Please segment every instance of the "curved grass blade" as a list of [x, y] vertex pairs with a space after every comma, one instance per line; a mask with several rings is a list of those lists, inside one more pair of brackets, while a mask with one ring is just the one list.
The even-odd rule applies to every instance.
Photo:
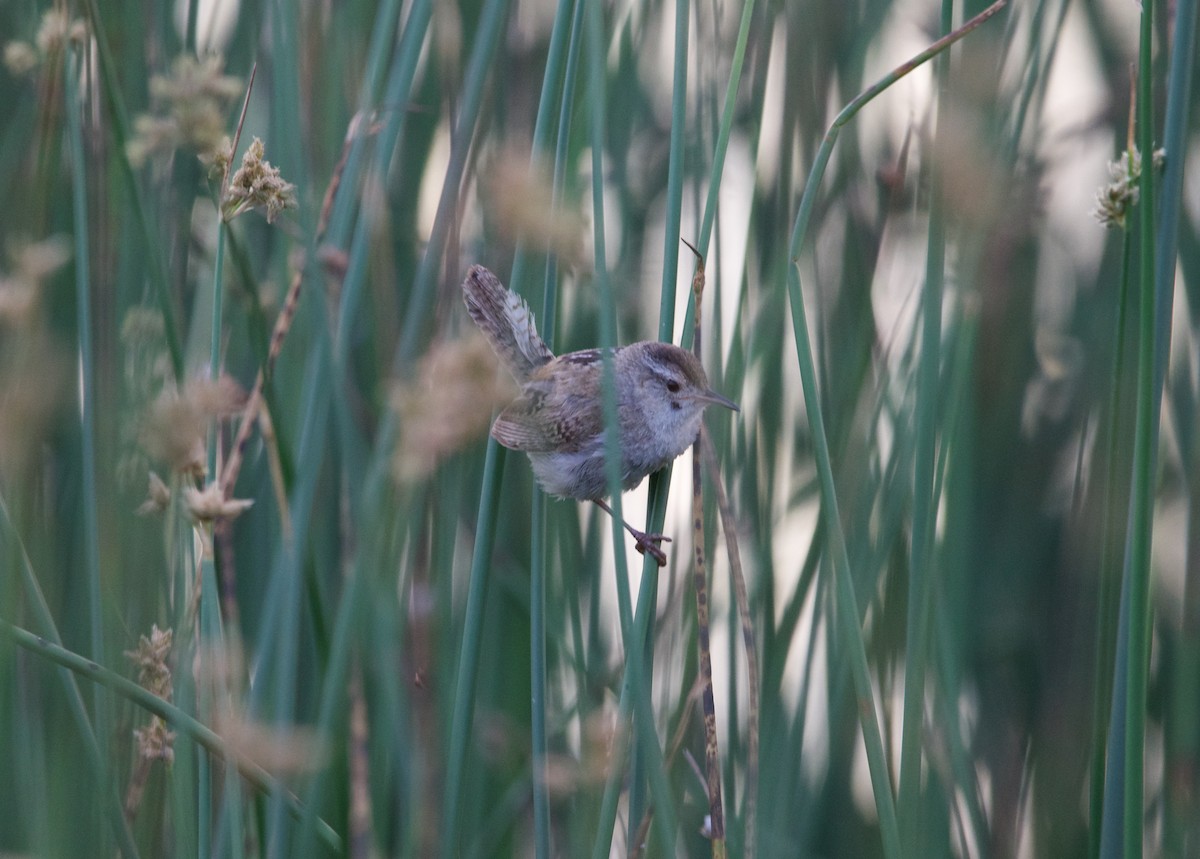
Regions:
[[[123, 856], [136, 859], [138, 852], [123, 812], [120, 798], [107, 782], [107, 767], [96, 736], [88, 717], [82, 696], [73, 674], [65, 670], [60, 673], [69, 710], [84, 743], [92, 776], [101, 787], [101, 803], [110, 822], [117, 845]], [[36, 576], [22, 540], [16, 530], [6, 501], [0, 496], [0, 513], [3, 519], [3, 528], [0, 532], [0, 538], [7, 537], [0, 545], [11, 539], [14, 552], [20, 557], [19, 567], [25, 590], [37, 624], [42, 631], [41, 639], [51, 646], [61, 648], [61, 638]], [[14, 628], [6, 621], [0, 621], [0, 629], [7, 631]]]
[[[282, 793], [290, 811], [297, 820], [303, 817], [304, 809], [294, 795], [284, 788], [281, 782], [256, 763], [233, 752], [220, 735], [185, 712], [149, 691], [87, 658], [68, 650], [56, 642], [0, 620], [0, 631], [21, 647], [107, 688], [186, 733], [215, 756], [233, 763], [244, 778], [264, 793]], [[318, 830], [329, 847], [340, 851], [342, 841], [326, 822], [318, 820]]]

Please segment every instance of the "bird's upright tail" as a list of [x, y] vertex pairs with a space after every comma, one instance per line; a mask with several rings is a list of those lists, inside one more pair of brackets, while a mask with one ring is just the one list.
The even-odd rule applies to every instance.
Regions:
[[523, 383], [528, 380], [534, 370], [553, 359], [553, 353], [537, 333], [534, 316], [526, 302], [505, 287], [494, 274], [482, 266], [474, 264], [469, 270], [462, 285], [464, 298], [469, 314], [490, 342], [494, 350], [518, 382]]

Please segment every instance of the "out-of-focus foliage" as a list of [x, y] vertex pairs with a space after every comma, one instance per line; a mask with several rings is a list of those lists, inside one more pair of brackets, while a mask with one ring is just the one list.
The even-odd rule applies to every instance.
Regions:
[[[622, 343], [685, 331], [693, 261], [678, 239], [699, 240], [718, 137], [729, 132], [704, 296], [704, 360], [714, 387], [742, 406], [708, 421], [738, 531], [761, 670], [762, 710], [752, 725], [738, 622], [714, 505], [706, 508], [716, 699], [729, 853], [740, 856], [753, 826], [760, 857], [885, 855], [859, 722], [861, 707], [878, 711], [904, 856], [1096, 856], [1100, 793], [1120, 637], [1117, 624], [1135, 440], [1139, 237], [1129, 69], [1138, 60], [1136, 3], [1017, 0], [951, 51], [888, 88], [840, 132], [798, 259], [789, 250], [801, 195], [825, 132], [843, 104], [942, 34], [937, 3], [756, 2], [727, 128], [721, 125], [743, 6], [735, 3], [601, 2], [602, 87], [593, 79], [584, 8], [569, 0], [243, 2], [0, 4], [0, 429], [0, 808], [0, 854], [532, 856], [548, 838], [554, 856], [659, 854], [706, 855], [703, 725], [692, 695], [697, 670], [688, 467], [676, 467], [665, 519], [671, 559], [651, 592], [628, 541], [632, 589], [653, 598], [646, 641], [623, 641], [608, 520], [571, 501], [536, 504], [526, 459], [486, 447], [487, 416], [512, 393], [463, 314], [458, 286], [468, 265], [482, 262], [530, 300], [556, 352], [595, 346], [613, 309]], [[1146, 742], [1145, 855], [1190, 856], [1200, 851], [1200, 453], [1197, 437], [1200, 241], [1195, 193], [1184, 193], [1172, 337], [1153, 484], [1152, 626]], [[832, 546], [786, 282], [793, 264], [799, 272], [861, 629], [838, 631]], [[653, 681], [648, 699], [673, 807], [665, 814], [623, 699], [628, 654]], [[1155, 4], [1154, 113], [1160, 117], [1180, 82], [1167, 74], [1182, 1]], [[103, 678], [133, 680], [216, 733], [153, 712], [125, 686], [93, 684], [89, 659]], [[545, 679], [531, 675], [531, 577], [544, 583]], [[856, 699], [846, 643], [864, 642], [875, 701]], [[746, 814], [749, 731], [761, 741], [757, 814]], [[1180, 158], [1186, 185], [1161, 187], [1160, 200], [1196, 184], [1194, 116]], [[593, 119], [603, 115], [602, 201], [593, 200]], [[225, 486], [234, 437], [249, 430], [240, 473]], [[545, 707], [546, 757], [535, 756], [534, 707]], [[218, 375], [210, 371], [213, 309], [219, 289]], [[624, 499], [626, 519], [643, 522], [642, 489]], [[596, 260], [596, 211], [604, 212], [605, 260]], [[619, 792], [614, 825], [603, 803], [607, 785]], [[59, 668], [55, 636], [80, 662]], [[672, 104], [684, 112], [672, 157]], [[983, 8], [955, 9], [954, 26]]]

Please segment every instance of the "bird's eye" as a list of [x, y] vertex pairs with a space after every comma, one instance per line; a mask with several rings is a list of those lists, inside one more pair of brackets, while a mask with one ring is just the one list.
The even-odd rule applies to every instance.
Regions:
[[667, 388], [671, 393], [675, 393], [679, 392], [680, 388], [680, 382], [673, 380], [667, 381]]

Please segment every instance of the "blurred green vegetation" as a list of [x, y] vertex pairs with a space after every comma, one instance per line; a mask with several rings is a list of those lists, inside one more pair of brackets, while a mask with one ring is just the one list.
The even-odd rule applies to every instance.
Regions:
[[[1195, 188], [1194, 2], [1155, 3], [1140, 42], [1134, 3], [1017, 0], [945, 54], [887, 88], [842, 128], [823, 177], [810, 172], [835, 115], [855, 96], [987, 4], [863, 2], [445, 2], [48, 4], [0, 3], [0, 428], [0, 854], [51, 856], [308, 856], [709, 855], [693, 596], [688, 468], [650, 481], [650, 525], [673, 536], [667, 568], [649, 567], [591, 506], [536, 498], [527, 462], [485, 441], [489, 417], [507, 396], [462, 312], [459, 285], [469, 264], [484, 263], [531, 302], [546, 340], [561, 352], [616, 340], [691, 339], [691, 240], [707, 254], [703, 357], [714, 386], [743, 407], [707, 418], [740, 541], [761, 676], [761, 713], [750, 714], [742, 640], [712, 488], [705, 488], [716, 698], [729, 855], [743, 856], [752, 829], [760, 856], [1200, 856], [1200, 446], [1197, 442], [1200, 253]], [[231, 173], [257, 137], [295, 199], [284, 211], [232, 213], [216, 156], [241, 127]], [[1094, 200], [1134, 137], [1167, 149], [1121, 229], [1096, 222]], [[226, 470], [239, 427], [251, 430], [232, 496], [254, 505], [197, 522], [198, 493]], [[265, 370], [260, 419], [246, 424], [246, 397]], [[271, 333], [282, 310], [296, 312], [274, 359]], [[640, 527], [642, 489], [625, 498], [625, 516]], [[761, 741], [760, 769], [747, 768], [750, 731]]]

